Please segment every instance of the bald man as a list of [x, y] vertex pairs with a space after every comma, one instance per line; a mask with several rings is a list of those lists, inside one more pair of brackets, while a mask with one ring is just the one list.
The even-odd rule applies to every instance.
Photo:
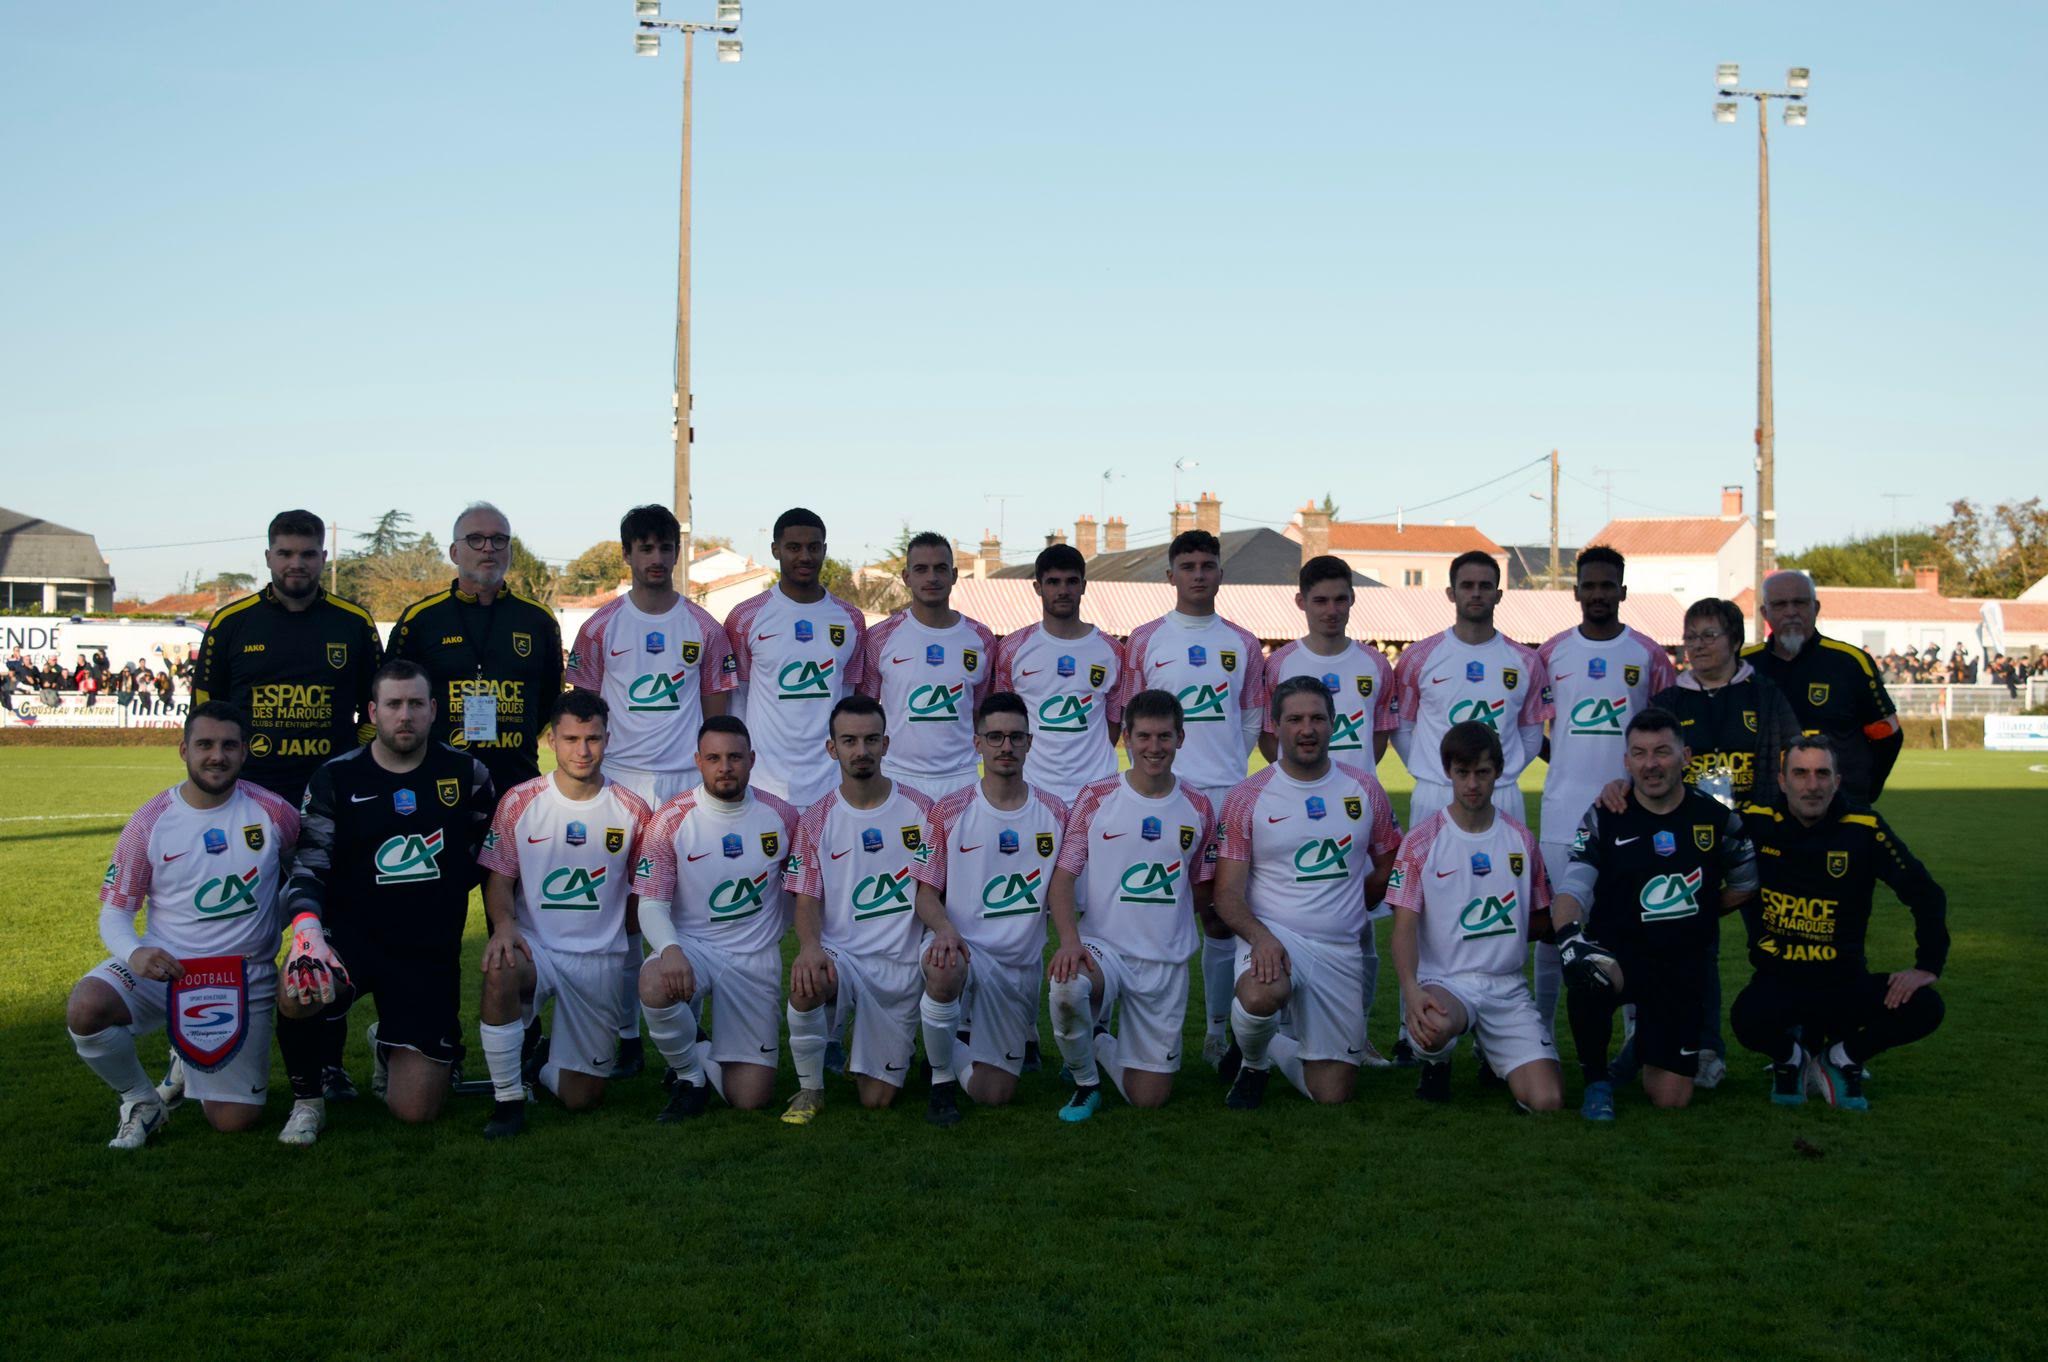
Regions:
[[1804, 732], [1829, 738], [1840, 758], [1842, 792], [1862, 803], [1875, 803], [1904, 743], [1901, 726], [1874, 659], [1860, 647], [1819, 634], [1816, 623], [1820, 608], [1812, 581], [1803, 571], [1787, 570], [1771, 574], [1764, 582], [1763, 607], [1771, 637], [1743, 649], [1743, 658], [1787, 697]]

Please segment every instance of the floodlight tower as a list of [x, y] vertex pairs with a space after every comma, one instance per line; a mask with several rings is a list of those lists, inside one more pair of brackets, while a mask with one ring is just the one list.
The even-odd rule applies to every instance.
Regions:
[[742, 0], [716, 0], [715, 19], [708, 23], [660, 19], [660, 0], [635, 0], [634, 53], [644, 57], [659, 57], [662, 30], [682, 35], [683, 79], [678, 246], [678, 276], [673, 403], [674, 511], [681, 525], [676, 587], [687, 594], [692, 550], [691, 449], [693, 438], [693, 403], [690, 385], [692, 92], [694, 35], [702, 31], [717, 34], [716, 55], [720, 63], [738, 63], [743, 44], [737, 35], [741, 20]]
[[1739, 98], [1754, 100], [1758, 111], [1758, 361], [1756, 445], [1757, 523], [1755, 602], [1758, 638], [1763, 638], [1763, 580], [1776, 568], [1775, 506], [1774, 402], [1773, 398], [1767, 109], [1772, 100], [1784, 101], [1783, 122], [1793, 128], [1807, 124], [1806, 101], [1810, 78], [1809, 67], [1790, 67], [1784, 90], [1741, 90], [1737, 63], [1722, 63], [1717, 66], [1714, 114], [1716, 123], [1736, 123]]

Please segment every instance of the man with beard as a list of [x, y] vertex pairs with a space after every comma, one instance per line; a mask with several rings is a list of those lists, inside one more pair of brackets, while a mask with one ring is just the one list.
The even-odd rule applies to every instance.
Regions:
[[868, 632], [860, 691], [882, 702], [893, 737], [883, 772], [892, 779], [910, 784], [933, 801], [975, 784], [978, 774], [972, 717], [981, 695], [987, 692], [994, 670], [995, 636], [986, 626], [951, 607], [951, 595], [958, 574], [947, 538], [928, 530], [908, 540], [902, 574], [911, 603]]
[[1123, 648], [1115, 638], [1080, 620], [1080, 606], [1086, 590], [1086, 559], [1072, 546], [1057, 543], [1044, 549], [1034, 562], [1033, 590], [1041, 602], [1041, 621], [1002, 637], [997, 647], [994, 688], [1022, 696], [1031, 717], [1031, 738], [1025, 776], [1034, 787], [1070, 805], [1083, 786], [1113, 776], [1119, 767], [1115, 749], [1120, 731]]
[[1871, 655], [1857, 646], [1821, 635], [1815, 626], [1820, 608], [1811, 579], [1801, 571], [1774, 572], [1763, 584], [1763, 612], [1771, 628], [1771, 639], [1744, 648], [1742, 655], [1786, 696], [1806, 733], [1828, 737], [1838, 755], [1842, 790], [1852, 800], [1874, 805], [1903, 746], [1903, 733], [1893, 704]]

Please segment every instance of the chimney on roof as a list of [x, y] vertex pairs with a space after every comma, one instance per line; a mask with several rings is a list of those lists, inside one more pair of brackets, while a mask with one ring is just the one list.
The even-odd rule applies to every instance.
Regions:
[[1104, 524], [1104, 536], [1103, 553], [1119, 553], [1127, 551], [1127, 524], [1121, 516], [1110, 516]]
[[1313, 502], [1305, 503], [1300, 513], [1301, 529], [1301, 557], [1304, 564], [1313, 558], [1329, 554], [1331, 514]]
[[1075, 546], [1085, 559], [1091, 559], [1098, 553], [1098, 538], [1097, 523], [1094, 517], [1083, 514], [1076, 519], [1073, 540]]
[[1206, 491], [1199, 496], [1195, 509], [1195, 527], [1218, 537], [1222, 533], [1220, 521], [1220, 500], [1211, 493]]
[[1176, 537], [1194, 527], [1194, 512], [1186, 503], [1176, 503], [1171, 511], [1169, 527], [1169, 539]]
[[984, 574], [989, 573], [1002, 566], [1001, 544], [999, 539], [989, 535], [985, 529], [980, 548]]
[[1940, 584], [1938, 567], [1912, 567], [1914, 590], [1939, 595]]
[[1066, 532], [1062, 530], [1052, 530], [1045, 535], [1045, 547], [1051, 547], [1055, 545], [1065, 545], [1068, 541]]
[[1743, 515], [1744, 489], [1739, 485], [1724, 485], [1721, 490], [1721, 518], [1725, 520], [1737, 520]]

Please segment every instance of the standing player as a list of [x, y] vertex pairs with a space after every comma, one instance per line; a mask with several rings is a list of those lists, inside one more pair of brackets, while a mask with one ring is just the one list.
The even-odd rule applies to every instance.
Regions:
[[[1570, 984], [1567, 1010], [1585, 1084], [1581, 1115], [1596, 1122], [1614, 1120], [1613, 1086], [1607, 1061], [1614, 1011], [1625, 1002], [1636, 1006], [1634, 1043], [1647, 1096], [1660, 1109], [1688, 1106], [1701, 1060], [1706, 972], [1717, 969], [1718, 919], [1753, 897], [1757, 882], [1756, 858], [1738, 815], [1683, 781], [1688, 755], [1676, 716], [1654, 708], [1637, 711], [1626, 726], [1624, 760], [1632, 784], [1628, 807], [1618, 815], [1594, 805], [1586, 810], [1557, 887], [1551, 911]], [[1604, 968], [1603, 956], [1619, 963], [1619, 980]]]
[[1750, 645], [1742, 654], [1788, 698], [1805, 731], [1829, 737], [1839, 758], [1842, 788], [1852, 800], [1874, 805], [1903, 746], [1903, 733], [1894, 706], [1871, 655], [1855, 645], [1821, 635], [1815, 626], [1820, 609], [1811, 579], [1804, 572], [1790, 570], [1773, 573], [1763, 583], [1763, 612], [1771, 627], [1771, 640]]
[[864, 620], [857, 609], [826, 592], [818, 580], [827, 552], [825, 523], [813, 512], [800, 507], [786, 511], [775, 521], [771, 551], [780, 571], [778, 583], [734, 608], [724, 624], [735, 657], [738, 688], [730, 711], [746, 721], [755, 743], [756, 761], [752, 785], [803, 810], [832, 789], [839, 772], [831, 758], [827, 716], [837, 700], [856, 691], [863, 676]]
[[974, 784], [977, 775], [972, 715], [994, 672], [996, 640], [989, 628], [951, 608], [950, 596], [958, 576], [950, 544], [942, 535], [925, 531], [908, 540], [903, 575], [912, 602], [866, 634], [860, 692], [881, 701], [892, 738], [882, 772], [892, 780], [907, 783], [934, 800]]
[[[290, 805], [264, 787], [237, 780], [245, 760], [247, 729], [239, 711], [219, 700], [196, 704], [185, 721], [180, 753], [186, 780], [147, 801], [127, 822], [101, 884], [99, 929], [112, 956], [82, 978], [67, 999], [66, 1024], [79, 1057], [120, 1097], [119, 1127], [110, 1148], [140, 1149], [163, 1127], [173, 1102], [160, 1097], [136, 1056], [135, 1035], [168, 1026], [174, 1051], [187, 1061], [183, 1088], [201, 1100], [209, 1124], [221, 1131], [251, 1130], [261, 1117], [268, 1081], [272, 1004], [277, 992], [278, 893], [282, 861], [297, 839], [300, 821]], [[147, 907], [146, 931], [138, 938], [133, 921]]]
[[[1844, 795], [1833, 744], [1823, 736], [1804, 736], [1786, 751], [1782, 794], [1773, 805], [1744, 807], [1744, 824], [1758, 851], [1760, 895], [1744, 914], [1754, 975], [1730, 1008], [1730, 1025], [1743, 1045], [1771, 1059], [1774, 1077], [1773, 1101], [1790, 1106], [1802, 1102], [1809, 1082], [1836, 1108], [1865, 1110], [1864, 1067], [1877, 1053], [1922, 1039], [1941, 1025], [1945, 1006], [1933, 986], [1944, 969], [1949, 947], [1945, 893], [1882, 817]], [[1912, 912], [1916, 951], [1912, 968], [1888, 973], [1869, 971], [1865, 948], [1876, 882], [1883, 881]]]
[[[657, 1119], [668, 1123], [701, 1114], [712, 1087], [734, 1108], [763, 1109], [772, 1097], [779, 1043], [782, 966], [779, 944], [791, 921], [783, 875], [800, 817], [792, 805], [748, 785], [755, 758], [746, 725], [730, 715], [707, 718], [696, 744], [701, 785], [666, 802], [652, 817], [635, 881], [639, 918], [652, 955], [639, 970], [639, 995], [653, 1040], [677, 1078], [668, 1105]], [[697, 1040], [698, 1016], [707, 997], [715, 1009], [714, 1033], [706, 1043]]]
[[[1185, 743], [1174, 763], [1176, 778], [1199, 789], [1211, 810], [1220, 809], [1227, 794], [1246, 776], [1249, 754], [1263, 727], [1267, 691], [1262, 647], [1254, 634], [1216, 614], [1216, 595], [1223, 579], [1218, 539], [1205, 530], [1187, 530], [1169, 545], [1167, 578], [1175, 592], [1175, 608], [1159, 619], [1137, 627], [1125, 645], [1124, 702], [1144, 690], [1163, 689], [1176, 696], [1184, 721]], [[1235, 973], [1235, 940], [1210, 909], [1206, 895], [1202, 905], [1201, 969], [1206, 1017], [1204, 1059], [1219, 1066], [1227, 1049], [1226, 1029]], [[1213, 867], [1214, 847], [1206, 847], [1198, 854]]]
[[[1351, 568], [1340, 558], [1325, 554], [1302, 564], [1295, 603], [1304, 613], [1307, 629], [1303, 637], [1278, 647], [1265, 661], [1265, 679], [1269, 696], [1287, 679], [1304, 676], [1318, 678], [1331, 696], [1335, 715], [1328, 750], [1335, 760], [1375, 769], [1396, 726], [1393, 669], [1379, 648], [1349, 638], [1349, 621], [1355, 598]], [[1268, 762], [1278, 759], [1280, 748], [1276, 724], [1268, 709], [1258, 746]]]
[[492, 933], [483, 955], [482, 1043], [497, 1099], [484, 1135], [495, 1138], [520, 1134], [526, 1126], [521, 1047], [527, 1027], [550, 996], [555, 1000], [552, 1029], [534, 1076], [572, 1112], [596, 1106], [614, 1067], [622, 1016], [616, 978], [625, 966], [627, 926], [636, 913], [631, 883], [650, 810], [636, 794], [607, 780], [601, 768], [608, 734], [608, 708], [600, 697], [580, 689], [557, 697], [548, 736], [556, 770], [517, 787], [502, 797], [479, 859], [487, 874], [484, 898]]
[[[1593, 546], [1577, 555], [1574, 597], [1581, 610], [1582, 624], [1548, 639], [1538, 652], [1550, 688], [1549, 731], [1543, 752], [1548, 764], [1540, 804], [1541, 847], [1546, 866], [1560, 873], [1570, 856], [1573, 836], [1590, 805], [1609, 782], [1623, 774], [1624, 732], [1632, 716], [1643, 712], [1650, 698], [1676, 681], [1676, 673], [1665, 650], [1653, 640], [1619, 621], [1619, 606], [1627, 597], [1624, 556], [1609, 546]], [[1534, 948], [1536, 1007], [1553, 1034], [1560, 981], [1557, 946], [1540, 941]]]
[[1031, 717], [1032, 738], [1025, 773], [1032, 786], [1070, 805], [1084, 785], [1116, 775], [1118, 764], [1115, 748], [1120, 732], [1123, 649], [1115, 639], [1078, 618], [1086, 585], [1086, 559], [1072, 546], [1057, 543], [1040, 552], [1034, 566], [1033, 590], [1041, 602], [1041, 621], [1004, 637], [997, 646], [994, 686], [1022, 696]]
[[[1158, 1107], [1168, 1099], [1180, 1061], [1188, 991], [1186, 960], [1196, 945], [1196, 913], [1208, 909], [1215, 863], [1203, 852], [1215, 839], [1216, 821], [1206, 796], [1174, 773], [1175, 760], [1185, 738], [1181, 707], [1171, 692], [1154, 689], [1132, 694], [1124, 707], [1130, 770], [1084, 788], [1068, 819], [1048, 902], [1059, 942], [1050, 967], [1050, 1004], [1055, 1037], [1076, 1086], [1058, 1114], [1063, 1122], [1087, 1121], [1100, 1107], [1100, 1079], [1104, 1072], [1133, 1106]], [[1085, 875], [1086, 917], [1077, 913], [1076, 884]], [[1119, 1029], [1112, 1034], [1105, 1022], [1116, 1011]]]
[[[977, 785], [950, 794], [933, 805], [923, 840], [924, 855], [914, 867], [918, 915], [933, 931], [923, 958], [925, 989], [920, 1005], [926, 1054], [933, 1070], [928, 1119], [941, 1127], [958, 1123], [957, 1093], [963, 1088], [978, 1104], [999, 1105], [1009, 1102], [1037, 1032], [1045, 938], [1045, 906], [1067, 816], [1065, 805], [1023, 779], [1031, 738], [1026, 703], [1014, 693], [997, 691], [984, 698], [975, 711], [975, 745], [984, 773]], [[971, 1039], [955, 1040], [964, 1023]]]
[[362, 994], [375, 995], [378, 1021], [369, 1028], [376, 1074], [372, 1087], [399, 1120], [416, 1124], [436, 1119], [450, 1086], [450, 1069], [460, 1056], [460, 959], [470, 893], [481, 878], [475, 858], [497, 801], [486, 770], [474, 756], [429, 740], [435, 706], [429, 679], [418, 665], [399, 658], [385, 664], [373, 680], [369, 711], [376, 736], [370, 744], [320, 766], [308, 784], [301, 815], [303, 824], [283, 902], [294, 925], [314, 920], [345, 965], [346, 979], [333, 1003], [298, 1017], [287, 1004], [278, 1022], [278, 1039], [295, 1102], [279, 1140], [301, 1146], [314, 1144], [326, 1120], [319, 1068], [329, 1030], [346, 1030], [349, 1009]]
[[[1277, 733], [1278, 760], [1236, 787], [1225, 802], [1215, 892], [1216, 912], [1239, 938], [1231, 1027], [1236, 1043], [1224, 1066], [1232, 1109], [1257, 1109], [1274, 1063], [1298, 1090], [1317, 1103], [1347, 1102], [1355, 1092], [1358, 1067], [1366, 1047], [1367, 906], [1382, 895], [1402, 836], [1378, 779], [1362, 764], [1332, 761], [1329, 747], [1337, 715], [1330, 689], [1319, 675], [1279, 681], [1270, 706]], [[1280, 1034], [1283, 1006], [1293, 1019], [1289, 1034]]]
[[1493, 793], [1504, 763], [1497, 730], [1477, 720], [1461, 720], [1444, 731], [1437, 748], [1453, 802], [1417, 823], [1402, 842], [1388, 886], [1388, 899], [1396, 908], [1392, 949], [1400, 981], [1407, 1029], [1423, 1061], [1417, 1097], [1434, 1102], [1449, 1101], [1450, 1058], [1458, 1037], [1470, 1030], [1484, 1046], [1485, 1058], [1524, 1110], [1556, 1110], [1562, 1102], [1561, 1072], [1552, 1038], [1537, 1013], [1522, 971], [1529, 939], [1546, 932], [1550, 890], [1535, 840], [1522, 823], [1499, 811]]
[[918, 1030], [920, 923], [914, 911], [913, 870], [920, 856], [930, 803], [920, 792], [880, 774], [889, 745], [882, 706], [870, 696], [851, 695], [835, 703], [827, 718], [831, 754], [841, 772], [841, 782], [803, 813], [787, 873], [799, 949], [792, 966], [787, 1020], [792, 1058], [800, 1086], [781, 1118], [788, 1124], [807, 1125], [823, 1110], [824, 1048], [848, 1009], [853, 1011], [853, 1038], [847, 1060], [863, 1107], [891, 1106], [906, 1077]]

